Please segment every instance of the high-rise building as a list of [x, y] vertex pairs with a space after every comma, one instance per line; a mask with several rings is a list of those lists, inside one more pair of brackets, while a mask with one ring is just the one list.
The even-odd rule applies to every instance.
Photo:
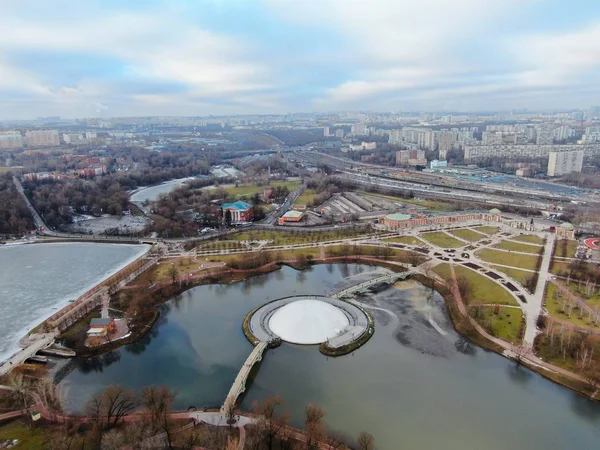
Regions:
[[23, 147], [23, 136], [19, 132], [15, 131], [8, 132], [0, 132], [0, 149], [17, 149]]
[[445, 160], [446, 158], [447, 152], [451, 150], [456, 139], [456, 133], [452, 131], [439, 131], [439, 141], [438, 145], [439, 151], [439, 160]]
[[57, 130], [33, 130], [31, 131], [27, 131], [25, 135], [25, 142], [28, 147], [36, 147], [59, 146], [60, 142], [59, 134]]
[[547, 124], [543, 124], [536, 127], [536, 145], [548, 145], [553, 143], [554, 138], [554, 134], [552, 126]]
[[554, 151], [549, 153], [549, 158], [547, 171], [547, 175], [552, 177], [555, 176], [559, 176], [574, 172], [581, 172], [583, 164], [584, 150], [578, 150], [576, 151]]
[[363, 123], [356, 123], [351, 126], [351, 134], [355, 136], [367, 136], [368, 134], [368, 130], [367, 126]]
[[485, 145], [499, 145], [503, 143], [502, 140], [502, 133], [498, 131], [487, 131], [487, 130], [482, 133], [482, 144]]
[[330, 131], [328, 126], [325, 126], [323, 129], [323, 133], [324, 137], [329, 137], [330, 135]]
[[570, 127], [566, 125], [562, 125], [554, 130], [554, 136], [555, 140], [559, 141], [563, 141], [568, 139], [571, 135], [571, 131]]

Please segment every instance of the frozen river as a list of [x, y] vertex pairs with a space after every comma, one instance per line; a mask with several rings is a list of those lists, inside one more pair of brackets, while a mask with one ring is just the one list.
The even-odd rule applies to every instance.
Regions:
[[0, 246], [0, 336], [0, 362], [17, 350], [19, 341], [25, 333], [66, 304], [143, 254], [148, 249], [147, 245], [104, 244], [88, 243], [56, 243], [52, 244], [35, 244]]
[[195, 177], [184, 178], [171, 180], [158, 185], [145, 187], [135, 191], [131, 194], [130, 200], [133, 202], [156, 201], [161, 194], [166, 194], [182, 186], [186, 181], [193, 180]]

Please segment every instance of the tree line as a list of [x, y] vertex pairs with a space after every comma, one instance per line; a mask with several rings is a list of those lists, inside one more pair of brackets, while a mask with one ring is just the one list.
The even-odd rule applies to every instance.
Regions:
[[12, 180], [12, 176], [9, 172], [0, 176], [0, 235], [23, 235], [34, 228], [31, 216], [28, 208], [21, 196], [18, 192]]

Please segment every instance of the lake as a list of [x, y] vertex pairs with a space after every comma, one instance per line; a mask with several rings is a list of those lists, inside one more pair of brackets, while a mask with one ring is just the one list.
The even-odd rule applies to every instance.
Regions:
[[[348, 356], [327, 359], [315, 346], [282, 345], [267, 352], [241, 402], [242, 409], [249, 410], [254, 402], [271, 395], [282, 395], [295, 426], [302, 426], [302, 410], [309, 401], [325, 407], [328, 425], [356, 437], [362, 429], [374, 434], [378, 449], [442, 448], [447, 449], [492, 449], [521, 448], [535, 449], [596, 448], [600, 434], [600, 406], [496, 354], [477, 348], [460, 337], [453, 329], [442, 298], [415, 281], [410, 280], [360, 299], [374, 313], [376, 332], [367, 344]], [[304, 272], [285, 267], [278, 271], [229, 285], [210, 285], [193, 288], [165, 304], [159, 322], [143, 340], [100, 357], [74, 360], [60, 371], [61, 384], [68, 387], [68, 410], [79, 411], [93, 394], [112, 383], [138, 388], [148, 384], [163, 384], [178, 390], [176, 408], [219, 406], [252, 347], [243, 336], [241, 324], [246, 313], [258, 305], [277, 298], [297, 294], [330, 294], [339, 289], [387, 273], [386, 269], [354, 264], [315, 265]]]

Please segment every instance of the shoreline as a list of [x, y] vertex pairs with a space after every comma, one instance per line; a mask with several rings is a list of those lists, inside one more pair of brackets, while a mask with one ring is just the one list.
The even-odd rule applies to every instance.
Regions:
[[[150, 331], [159, 318], [160, 314], [158, 307], [173, 297], [195, 287], [208, 284], [229, 284], [245, 280], [258, 275], [274, 272], [284, 266], [288, 266], [298, 270], [304, 270], [315, 264], [358, 263], [383, 267], [397, 271], [402, 270], [404, 264], [391, 260], [383, 260], [372, 257], [355, 255], [351, 256], [330, 257], [323, 259], [316, 259], [306, 264], [299, 264], [295, 261], [291, 260], [272, 262], [256, 268], [240, 270], [227, 267], [215, 273], [210, 272], [201, 278], [186, 280], [184, 285], [181, 279], [179, 284], [167, 283], [152, 290], [152, 294], [157, 294], [153, 319], [143, 325], [141, 331], [132, 332], [128, 339], [123, 339], [97, 347], [83, 353], [78, 352], [78, 357], [86, 358], [101, 355], [137, 341]], [[483, 349], [497, 354], [518, 363], [515, 359], [506, 354], [503, 348], [478, 332], [469, 321], [460, 311], [453, 293], [445, 284], [421, 274], [417, 274], [410, 277], [428, 287], [432, 286], [444, 299], [454, 330], [461, 335]], [[525, 361], [519, 363], [526, 368], [559, 385], [575, 392], [591, 400], [600, 401], [587, 394], [576, 380], [561, 374]], [[147, 286], [134, 288], [141, 292], [146, 290]]]
[[[136, 253], [122, 262], [98, 276], [99, 281], [89, 284], [73, 292], [67, 294], [47, 307], [42, 309], [49, 309], [42, 315], [33, 319], [23, 326], [15, 333], [18, 338], [3, 354], [0, 354], [0, 366], [16, 355], [24, 348], [20, 344], [27, 336], [33, 333], [47, 322], [52, 317], [65, 309], [75, 301], [102, 284], [128, 266], [142, 258], [149, 252], [152, 247], [147, 244], [140, 244], [99, 242], [100, 244], [109, 245], [114, 245], [143, 246], [148, 248], [142, 248]], [[98, 243], [94, 242], [50, 242], [38, 241], [31, 244], [62, 245], [80, 245], [84, 244], [94, 245]]]

